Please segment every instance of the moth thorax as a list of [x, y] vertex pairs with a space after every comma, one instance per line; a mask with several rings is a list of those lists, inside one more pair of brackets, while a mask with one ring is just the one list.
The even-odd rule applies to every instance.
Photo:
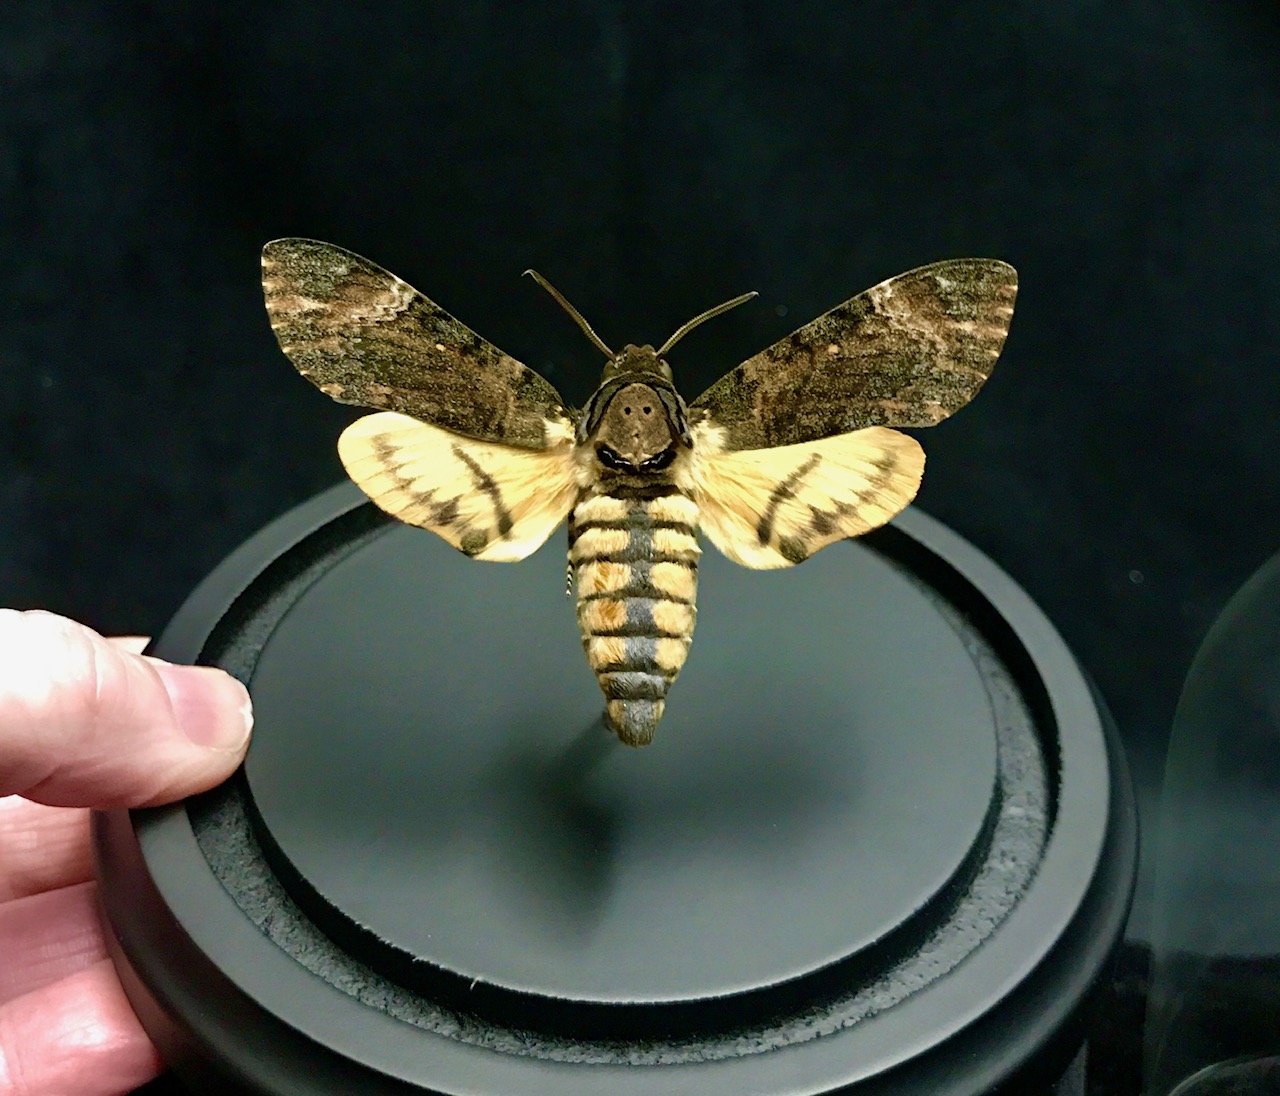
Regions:
[[604, 411], [595, 438], [596, 449], [603, 463], [614, 468], [619, 459], [638, 471], [674, 449], [678, 433], [670, 421], [665, 405], [653, 387], [643, 383], [632, 383], [620, 389], [611, 399]]

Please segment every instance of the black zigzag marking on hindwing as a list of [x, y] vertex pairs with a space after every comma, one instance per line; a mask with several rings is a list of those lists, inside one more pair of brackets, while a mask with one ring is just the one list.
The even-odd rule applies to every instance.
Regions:
[[776, 486], [770, 496], [757, 525], [757, 534], [759, 542], [762, 546], [768, 544], [773, 534], [773, 527], [779, 508], [783, 502], [795, 496], [796, 488], [802, 479], [821, 463], [821, 456], [815, 453]]
[[510, 531], [513, 525], [513, 519], [505, 504], [501, 490], [494, 478], [460, 446], [453, 444], [451, 448], [452, 453], [469, 468], [476, 488], [489, 497], [494, 507], [496, 524], [499, 535], [505, 537]]

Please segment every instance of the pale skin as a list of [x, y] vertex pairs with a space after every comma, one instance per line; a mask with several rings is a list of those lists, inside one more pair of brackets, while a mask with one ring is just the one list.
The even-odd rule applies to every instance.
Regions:
[[106, 1096], [133, 1091], [161, 1071], [160, 1059], [131, 1009], [108, 957], [96, 912], [88, 832], [89, 809], [146, 806], [170, 802], [217, 785], [237, 768], [247, 747], [253, 717], [245, 687], [218, 669], [176, 666], [140, 655], [146, 639], [105, 638], [77, 623], [49, 613], [0, 609], [0, 1096]]

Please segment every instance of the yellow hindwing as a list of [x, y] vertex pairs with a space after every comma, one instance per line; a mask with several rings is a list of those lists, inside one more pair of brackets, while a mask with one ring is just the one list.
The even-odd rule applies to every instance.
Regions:
[[578, 491], [571, 433], [564, 423], [547, 421], [549, 447], [536, 450], [472, 440], [396, 412], [381, 412], [360, 418], [345, 430], [338, 441], [338, 453], [348, 474], [376, 505], [399, 520], [431, 530], [468, 556], [485, 561], [515, 561], [527, 557], [546, 540], [572, 506]]
[[746, 567], [766, 569], [795, 565], [836, 540], [856, 536], [887, 522], [914, 498], [923, 474], [924, 452], [913, 438], [886, 427], [871, 427], [806, 443], [774, 448], [722, 451], [718, 444], [719, 431], [713, 424], [696, 426], [691, 478], [702, 530], [723, 554]]

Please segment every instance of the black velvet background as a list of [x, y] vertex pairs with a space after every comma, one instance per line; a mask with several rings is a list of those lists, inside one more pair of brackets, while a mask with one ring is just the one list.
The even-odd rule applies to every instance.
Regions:
[[972, 407], [922, 437], [931, 460], [919, 504], [989, 552], [1044, 607], [1103, 688], [1131, 750], [1144, 800], [1154, 793], [1180, 682], [1202, 636], [1230, 593], [1280, 545], [1280, 465], [1276, 458], [1280, 384], [1280, 7], [1266, 0], [1039, 0], [1020, 4], [631, 2], [197, 5], [87, 2], [6, 4], [0, 30], [0, 604], [50, 607], [110, 632], [156, 631], [198, 578], [262, 523], [341, 476], [332, 442], [353, 411], [332, 404], [295, 375], [274, 344], [260, 301], [257, 251], [271, 237], [305, 234], [345, 245], [397, 272], [579, 401], [598, 376], [598, 354], [521, 271], [532, 265], [554, 280], [611, 343], [657, 341], [702, 308], [753, 287], [761, 298], [692, 334], [671, 356], [686, 394], [818, 313], [888, 275], [947, 256], [994, 255], [1018, 266], [1022, 289], [1011, 336], [995, 377]]

